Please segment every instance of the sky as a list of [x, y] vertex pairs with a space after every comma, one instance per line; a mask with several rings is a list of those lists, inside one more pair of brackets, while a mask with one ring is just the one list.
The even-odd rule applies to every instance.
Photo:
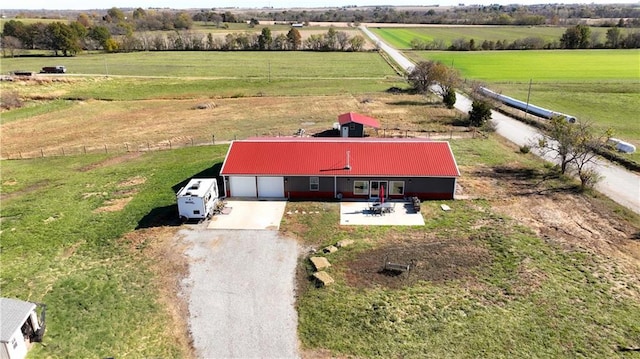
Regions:
[[416, 5], [431, 6], [435, 5], [446, 6], [456, 5], [462, 3], [467, 5], [478, 4], [488, 5], [493, 4], [526, 4], [559, 3], [594, 3], [598, 4], [617, 3], [631, 3], [640, 4], [639, 0], [594, 0], [590, 1], [580, 0], [555, 1], [533, 0], [399, 0], [286, 0], [222, 0], [214, 1], [192, 0], [95, 0], [91, 1], [81, 0], [59, 0], [55, 1], [35, 0], [23, 0], [21, 1], [11, 1], [11, 5], [6, 2], [0, 8], [9, 9], [27, 9], [36, 10], [41, 9], [68, 10], [108, 9], [113, 7], [124, 8], [171, 8], [176, 9], [199, 8], [219, 8], [228, 7], [251, 8], [262, 8], [267, 7], [280, 8], [303, 7], [336, 7], [354, 5], [358, 6], [379, 5]]

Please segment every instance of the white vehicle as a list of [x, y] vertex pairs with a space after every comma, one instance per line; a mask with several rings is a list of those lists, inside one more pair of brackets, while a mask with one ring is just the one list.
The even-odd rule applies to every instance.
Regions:
[[177, 200], [179, 215], [183, 220], [196, 219], [205, 219], [212, 216], [218, 199], [218, 191], [217, 180], [214, 178], [200, 178], [198, 179], [191, 179], [186, 186], [180, 189], [177, 194]]

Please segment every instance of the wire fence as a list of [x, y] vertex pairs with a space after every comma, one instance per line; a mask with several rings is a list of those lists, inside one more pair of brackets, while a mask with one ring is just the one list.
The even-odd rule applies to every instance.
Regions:
[[[0, 160], [10, 160], [57, 157], [97, 154], [112, 154], [136, 152], [145, 152], [169, 150], [187, 147], [228, 144], [235, 140], [247, 139], [249, 136], [234, 136], [230, 138], [226, 137], [222, 139], [213, 134], [206, 137], [183, 137], [159, 141], [111, 143], [69, 146], [52, 146], [12, 151], [2, 151]], [[475, 138], [484, 136], [481, 132], [470, 130], [453, 130], [440, 132], [432, 131], [423, 131], [392, 129], [379, 129], [377, 138], [421, 138], [435, 140], [446, 140]], [[314, 137], [319, 138], [324, 136], [305, 135], [299, 136], [294, 135], [286, 136], [280, 134], [275, 137]], [[255, 137], [261, 137], [257, 133]]]

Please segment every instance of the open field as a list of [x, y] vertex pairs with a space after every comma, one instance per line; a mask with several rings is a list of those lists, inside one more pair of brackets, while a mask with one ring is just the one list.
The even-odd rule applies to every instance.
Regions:
[[63, 65], [67, 67], [68, 74], [90, 74], [114, 76], [192, 77], [247, 79], [252, 78], [291, 78], [376, 78], [395, 75], [376, 52], [365, 52], [347, 53], [343, 52], [267, 51], [246, 52], [242, 51], [165, 51], [163, 52], [145, 52], [106, 54], [83, 54], [72, 57], [45, 57], [3, 58], [0, 71], [5, 74], [16, 69], [38, 72], [43, 66]]
[[[450, 46], [454, 40], [460, 39], [464, 39], [468, 40], [473, 39], [478, 46], [484, 41], [506, 41], [510, 43], [515, 40], [522, 39], [529, 37], [537, 37], [541, 38], [548, 43], [559, 42], [562, 35], [566, 30], [566, 27], [528, 26], [499, 26], [428, 26], [420, 27], [416, 26], [408, 27], [372, 27], [370, 28], [376, 35], [381, 37], [384, 41], [399, 49], [410, 49], [412, 39], [419, 39], [425, 42], [431, 42], [435, 40], [442, 40], [446, 46]], [[605, 41], [607, 28], [591, 27], [591, 31], [594, 37], [604, 42]], [[624, 35], [629, 29], [622, 29]]]
[[[85, 148], [101, 150], [104, 145], [124, 151], [126, 143], [131, 150], [139, 149], [146, 150], [147, 145], [155, 147], [162, 142], [172, 141], [174, 145], [187, 143], [194, 139], [194, 143], [212, 142], [212, 135], [217, 142], [260, 135], [290, 135], [300, 128], [306, 129], [308, 133], [320, 132], [331, 129], [339, 114], [352, 111], [374, 116], [381, 122], [383, 129], [379, 135], [391, 135], [399, 130], [407, 131], [424, 136], [429, 132], [466, 131], [466, 128], [452, 129], [451, 122], [456, 116], [455, 111], [439, 107], [424, 108], [431, 103], [419, 96], [366, 93], [368, 94], [352, 94], [312, 96], [243, 97], [214, 99], [197, 97], [192, 99], [172, 100], [118, 101], [116, 107], [113, 101], [96, 101], [52, 102], [51, 111], [39, 113], [22, 113], [13, 120], [4, 119], [0, 136], [3, 157], [23, 157], [40, 156], [41, 150], [48, 156], [83, 152]], [[197, 109], [200, 104], [212, 104], [211, 108]]]
[[534, 50], [530, 51], [486, 51], [464, 52], [442, 51], [426, 51], [408, 52], [407, 55], [414, 61], [435, 60], [454, 67], [459, 70], [465, 78], [475, 80], [489, 82], [527, 82], [531, 79], [537, 82], [577, 82], [582, 83], [597, 82], [628, 82], [637, 84], [640, 61], [640, 50], [557, 50], [551, 51]]

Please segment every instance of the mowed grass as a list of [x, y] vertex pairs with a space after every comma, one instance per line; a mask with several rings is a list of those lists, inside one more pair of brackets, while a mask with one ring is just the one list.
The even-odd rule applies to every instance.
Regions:
[[[426, 225], [422, 227], [341, 227], [336, 224], [338, 206], [319, 208], [313, 205], [294, 204], [298, 210], [319, 211], [322, 215], [285, 219], [281, 228], [309, 241], [319, 248], [345, 238], [354, 239], [357, 244], [326, 256], [333, 266], [327, 270], [337, 282], [327, 288], [315, 288], [311, 282], [303, 283], [298, 305], [300, 339], [305, 348], [328, 348], [332, 354], [368, 358], [459, 358], [488, 357], [492, 358], [529, 357], [572, 358], [576, 356], [597, 358], [618, 356], [617, 346], [626, 346], [636, 342], [640, 332], [640, 303], [633, 299], [619, 297], [612, 292], [617, 283], [594, 275], [605, 262], [593, 255], [577, 250], [566, 250], [542, 240], [516, 220], [494, 212], [490, 203], [484, 200], [467, 201], [445, 201], [454, 210], [445, 213], [438, 207], [443, 201], [422, 203]], [[383, 286], [362, 287], [354, 286], [348, 266], [355, 257], [372, 249], [417, 238], [426, 240], [472, 242], [489, 252], [490, 264], [471, 269], [466, 278], [441, 281], [419, 281], [415, 284], [394, 289]], [[494, 166], [517, 163], [524, 168], [541, 168], [541, 164], [530, 156], [519, 155], [510, 146], [491, 140], [453, 140], [452, 147], [459, 164]], [[637, 284], [631, 284], [634, 292], [638, 290]]]
[[313, 79], [322, 78], [377, 78], [396, 75], [376, 52], [346, 52], [274, 51], [166, 51], [164, 52], [145, 52], [102, 54], [82, 54], [72, 57], [45, 57], [3, 58], [0, 71], [4, 73], [18, 69], [38, 72], [43, 66], [63, 65], [67, 67], [68, 74], [91, 74], [112, 76], [191, 77], [246, 79], [258, 78], [262, 79], [295, 78]]
[[[548, 43], [559, 42], [562, 35], [566, 30], [566, 27], [554, 27], [506, 26], [423, 26], [425, 27], [395, 28], [386, 27], [376, 28], [370, 28], [374, 33], [380, 37], [386, 42], [395, 47], [401, 49], [410, 49], [412, 39], [418, 39], [428, 43], [437, 40], [443, 41], [446, 46], [450, 46], [454, 40], [461, 39], [469, 40], [473, 38], [478, 48], [483, 41], [507, 41], [509, 44], [515, 40], [531, 37], [536, 37], [541, 38]], [[591, 27], [591, 35], [603, 42], [606, 38], [606, 28]], [[627, 34], [628, 30], [622, 28], [623, 34]]]
[[[0, 279], [3, 297], [13, 297], [47, 304], [47, 331], [42, 345], [36, 345], [30, 357], [144, 357], [181, 358], [189, 355], [187, 349], [179, 345], [172, 334], [183, 323], [175, 323], [160, 298], [158, 279], [150, 270], [152, 259], [145, 256], [143, 244], [135, 247], [121, 237], [129, 232], [173, 223], [176, 216], [174, 187], [194, 175], [208, 169], [224, 158], [228, 146], [208, 146], [172, 151], [152, 152], [122, 160], [104, 155], [16, 161], [2, 161], [2, 275]], [[102, 210], [123, 199], [129, 201], [121, 209]]]
[[[63, 76], [36, 76], [42, 79], [39, 87], [24, 86], [20, 83], [0, 82], [0, 89], [19, 92], [26, 98], [54, 98], [119, 100], [207, 98], [258, 96], [323, 95], [376, 92], [383, 91], [392, 86], [402, 86], [403, 82], [378, 54], [368, 52], [344, 53], [290, 52], [142, 52], [123, 54], [85, 55], [67, 58], [24, 58], [2, 59], [2, 73], [16, 68], [37, 70], [50, 63], [66, 65], [70, 74]], [[11, 118], [15, 115], [7, 112], [6, 117]]]

